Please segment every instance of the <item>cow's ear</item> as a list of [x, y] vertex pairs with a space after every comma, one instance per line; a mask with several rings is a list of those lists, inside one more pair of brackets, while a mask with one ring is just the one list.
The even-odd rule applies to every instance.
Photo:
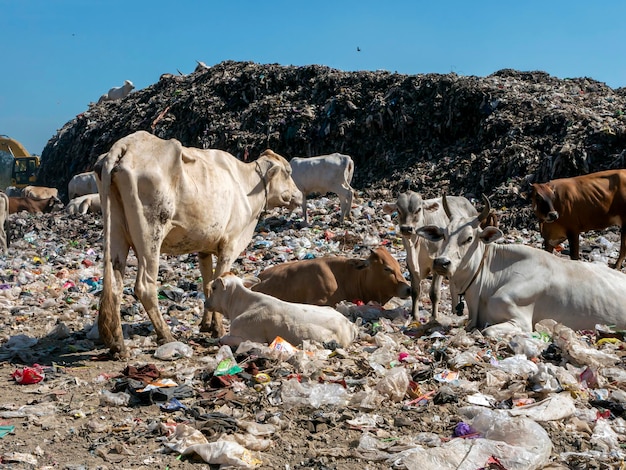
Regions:
[[442, 228], [433, 225], [429, 225], [420, 228], [416, 230], [416, 234], [430, 241], [437, 242], [443, 240], [444, 232]]
[[425, 203], [424, 207], [425, 211], [427, 211], [431, 212], [436, 211], [440, 207], [438, 202], [433, 202], [432, 204], [426, 205]]
[[491, 243], [499, 239], [503, 236], [503, 232], [497, 228], [492, 226], [488, 226], [482, 231], [480, 235], [480, 239], [486, 244]]
[[246, 288], [250, 289], [255, 285], [261, 282], [259, 278], [254, 276], [251, 276], [243, 278], [243, 283]]
[[276, 164], [272, 162], [272, 163], [266, 174], [267, 178], [271, 179], [275, 177], [281, 169], [280, 165]]
[[383, 212], [390, 215], [397, 211], [397, 204], [395, 203], [387, 203], [383, 205]]

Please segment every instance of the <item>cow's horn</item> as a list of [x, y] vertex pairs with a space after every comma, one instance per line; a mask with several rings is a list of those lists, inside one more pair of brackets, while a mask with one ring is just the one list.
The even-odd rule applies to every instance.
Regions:
[[481, 222], [485, 221], [490, 213], [491, 209], [491, 205], [489, 200], [487, 196], [484, 194], [482, 196], [484, 204], [484, 207], [480, 215], [479, 214], [479, 219]]
[[445, 191], [442, 196], [442, 202], [444, 210], [449, 219], [453, 219], [452, 218], [451, 212], [448, 205], [446, 196]]

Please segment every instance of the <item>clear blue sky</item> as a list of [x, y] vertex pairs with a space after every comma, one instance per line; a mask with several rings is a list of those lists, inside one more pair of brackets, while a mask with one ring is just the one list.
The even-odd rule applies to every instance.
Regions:
[[31, 153], [40, 154], [47, 142], [65, 124], [111, 87], [121, 86], [126, 78], [134, 82], [137, 91], [157, 82], [162, 73], [192, 73], [198, 60], [210, 65], [229, 60], [296, 65], [320, 64], [346, 71], [382, 69], [405, 74], [456, 72], [461, 75], [485, 76], [503, 68], [545, 71], [557, 77], [591, 77], [615, 88], [626, 86], [626, 2], [620, 0], [597, 2], [573, 0], [423, 1], [419, 0], [373, 1], [366, 0], [266, 1], [200, 1], [32, 0], [0, 0], [0, 132], [21, 141]]

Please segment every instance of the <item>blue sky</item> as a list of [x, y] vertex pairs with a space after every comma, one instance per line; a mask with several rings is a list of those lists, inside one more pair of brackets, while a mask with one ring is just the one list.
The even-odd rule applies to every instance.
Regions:
[[66, 123], [112, 87], [122, 85], [125, 79], [132, 80], [138, 90], [156, 83], [162, 73], [192, 73], [198, 60], [210, 65], [229, 60], [296, 65], [320, 64], [346, 71], [382, 69], [405, 74], [456, 72], [461, 75], [485, 76], [503, 68], [545, 71], [559, 78], [590, 77], [615, 88], [626, 86], [626, 2], [615, 0], [601, 2], [548, 0], [536, 1], [440, 1], [402, 0], [385, 2], [364, 0], [334, 1], [190, 1], [42, 0], [0, 0], [0, 132], [21, 141], [31, 153], [40, 154], [47, 142]]

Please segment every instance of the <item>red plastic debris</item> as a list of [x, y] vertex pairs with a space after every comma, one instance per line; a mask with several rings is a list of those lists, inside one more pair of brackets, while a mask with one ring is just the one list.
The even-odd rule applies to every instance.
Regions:
[[14, 371], [11, 377], [15, 379], [17, 383], [22, 384], [33, 384], [41, 382], [45, 377], [44, 371], [42, 366], [34, 363], [32, 367], [26, 367], [21, 370]]

